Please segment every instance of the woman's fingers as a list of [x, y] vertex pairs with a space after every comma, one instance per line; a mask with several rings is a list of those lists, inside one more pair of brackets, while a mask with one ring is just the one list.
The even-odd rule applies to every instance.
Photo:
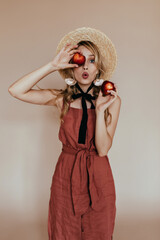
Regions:
[[117, 99], [117, 92], [113, 91], [114, 90], [109, 90], [109, 92], [113, 95], [111, 95], [113, 98], [113, 102], [116, 97]]
[[114, 95], [117, 95], [117, 92], [116, 92], [112, 90], [110, 90], [106, 91]]
[[71, 43], [67, 43], [62, 49], [66, 50], [67, 48]]
[[116, 89], [117, 95], [118, 93], [118, 88], [116, 84], [114, 84], [114, 85]]
[[71, 50], [70, 53], [71, 55], [75, 55], [73, 54], [77, 52], [81, 53], [81, 50], [77, 49], [73, 50]]
[[60, 52], [65, 51], [70, 44], [66, 44], [60, 51]]
[[66, 52], [69, 52], [73, 49], [78, 47], [78, 45], [74, 45], [72, 46], [68, 46], [66, 50], [68, 51]]
[[65, 68], [73, 68], [71, 67], [75, 68], [73, 67], [79, 67], [79, 65], [75, 64], [69, 64], [68, 66], [67, 64]]

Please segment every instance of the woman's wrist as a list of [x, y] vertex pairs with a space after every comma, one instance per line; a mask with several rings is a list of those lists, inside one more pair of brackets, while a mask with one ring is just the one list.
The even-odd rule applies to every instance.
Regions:
[[53, 62], [50, 62], [45, 65], [47, 66], [49, 71], [52, 72], [59, 70], [57, 69], [59, 68], [55, 65], [51, 63]]
[[95, 108], [96, 116], [103, 116], [104, 115], [104, 111], [97, 108]]

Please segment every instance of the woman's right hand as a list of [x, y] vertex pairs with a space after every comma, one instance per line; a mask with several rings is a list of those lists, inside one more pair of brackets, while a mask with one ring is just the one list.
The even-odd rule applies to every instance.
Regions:
[[81, 51], [77, 49], [73, 49], [78, 47], [78, 45], [71, 46], [70, 47], [71, 43], [69, 43], [65, 45], [52, 61], [50, 62], [53, 67], [56, 67], [57, 70], [68, 68], [78, 67], [80, 66], [76, 64], [72, 64], [70, 63], [69, 65], [69, 62], [75, 53], [77, 52], [81, 53]]

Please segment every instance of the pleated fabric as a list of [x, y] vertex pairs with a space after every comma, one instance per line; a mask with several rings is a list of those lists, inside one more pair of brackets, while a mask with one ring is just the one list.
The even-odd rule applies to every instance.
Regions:
[[116, 211], [116, 194], [114, 180], [108, 156], [99, 157], [95, 145], [95, 128], [96, 116], [95, 109], [87, 109], [88, 113], [88, 118], [85, 144], [78, 143], [79, 128], [82, 117], [82, 109], [74, 108], [69, 106], [69, 110], [64, 117], [64, 123], [61, 123], [58, 136], [60, 141], [62, 142], [62, 150], [59, 156], [52, 179], [50, 190], [50, 196], [48, 212], [48, 234], [49, 240], [112, 240], [115, 223]]

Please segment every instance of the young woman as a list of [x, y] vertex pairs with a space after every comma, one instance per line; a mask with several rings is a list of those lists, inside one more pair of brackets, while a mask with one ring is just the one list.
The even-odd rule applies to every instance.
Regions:
[[[60, 118], [61, 122], [59, 132], [59, 139], [62, 143], [62, 151], [59, 156], [53, 176], [50, 191], [50, 196], [48, 216], [48, 232], [49, 240], [109, 240], [113, 239], [113, 232], [115, 223], [116, 209], [116, 197], [114, 179], [107, 154], [112, 145], [113, 140], [120, 112], [121, 101], [116, 86], [116, 91], [110, 91], [110, 95], [102, 96], [101, 86], [104, 80], [109, 80], [115, 68], [117, 59], [115, 48], [110, 39], [103, 33], [96, 29], [83, 27], [69, 33], [63, 37], [57, 48], [57, 54], [53, 60], [36, 70], [26, 75], [12, 84], [9, 88], [9, 91], [12, 96], [29, 103], [43, 105], [56, 106], [60, 113]], [[37, 90], [31, 88], [47, 75], [58, 70], [67, 84], [65, 90], [49, 89], [43, 89]], [[71, 61], [73, 56], [76, 52], [81, 53], [85, 58], [85, 62], [81, 65], [77, 65]]]

